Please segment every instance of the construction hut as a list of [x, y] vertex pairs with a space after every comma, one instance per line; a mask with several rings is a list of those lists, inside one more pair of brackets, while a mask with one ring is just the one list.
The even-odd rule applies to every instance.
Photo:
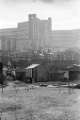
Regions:
[[75, 81], [76, 79], [76, 81], [79, 80], [80, 80], [80, 65], [74, 64], [72, 66], [68, 67], [69, 75], [69, 80], [71, 81]]
[[16, 72], [15, 70], [16, 74], [16, 80], [25, 81], [25, 76], [26, 78], [25, 74], [25, 70], [22, 68], [16, 68]]
[[53, 80], [56, 81], [64, 81], [64, 77], [65, 71], [59, 70], [58, 71], [54, 71], [53, 76]]
[[31, 83], [36, 82], [37, 82], [38, 76], [38, 69], [37, 69], [40, 64], [33, 64], [31, 65], [26, 68], [25, 67], [26, 73], [26, 79], [28, 82], [28, 79]]

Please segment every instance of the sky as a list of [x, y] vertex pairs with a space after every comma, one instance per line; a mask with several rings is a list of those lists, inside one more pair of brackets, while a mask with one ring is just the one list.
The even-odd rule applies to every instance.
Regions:
[[54, 30], [75, 29], [80, 29], [80, 0], [0, 0], [0, 29], [5, 28], [17, 27], [17, 23], [25, 21], [29, 20], [28, 19], [28, 14], [32, 13], [36, 13], [38, 18], [43, 19], [48, 19], [46, 18], [51, 17], [52, 19], [52, 29]]

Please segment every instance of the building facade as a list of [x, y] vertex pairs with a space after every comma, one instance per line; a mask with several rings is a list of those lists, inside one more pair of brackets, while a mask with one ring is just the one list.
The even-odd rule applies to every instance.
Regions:
[[1, 50], [4, 51], [15, 51], [16, 49], [16, 36], [17, 30], [15, 28], [12, 28], [8, 29], [4, 29], [0, 30], [0, 34], [1, 46]]
[[48, 46], [49, 48], [48, 43], [50, 39], [50, 35], [52, 31], [51, 26], [51, 18], [48, 18], [48, 20], [41, 20], [36, 17], [36, 14], [32, 14], [32, 16], [30, 13], [29, 18], [29, 40], [33, 42], [31, 42], [32, 44], [31, 45], [32, 49], [36, 50], [35, 49], [37, 50], [41, 48], [46, 48]]
[[29, 14], [28, 21], [20, 23], [18, 23], [17, 28], [1, 29], [0, 32], [1, 47], [2, 51], [18, 51], [23, 52], [29, 50], [40, 50], [38, 49], [46, 47], [48, 46], [48, 42], [50, 38], [51, 30], [52, 32], [51, 27], [51, 18], [49, 18], [46, 20], [41, 20], [38, 18], [37, 18], [36, 14]]
[[0, 31], [0, 40], [1, 46], [0, 46], [3, 52], [4, 51], [14, 51], [25, 52], [29, 50], [37, 50], [49, 48], [53, 48], [60, 49], [64, 48], [65, 50], [65, 48], [78, 47], [80, 48], [80, 30], [57, 30], [53, 31], [52, 28], [52, 22], [51, 18], [45, 19], [47, 20], [42, 20], [38, 18], [36, 14], [29, 14], [28, 19], [29, 20], [24, 22], [18, 23], [18, 24], [16, 28], [2, 29]]

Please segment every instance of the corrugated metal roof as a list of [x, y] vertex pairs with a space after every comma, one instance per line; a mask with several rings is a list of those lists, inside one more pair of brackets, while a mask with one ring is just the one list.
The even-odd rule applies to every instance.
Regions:
[[80, 73], [80, 65], [74, 64], [72, 66], [68, 66], [67, 69], [70, 71], [79, 71]]
[[80, 67], [80, 64], [72, 64], [75, 66]]
[[80, 65], [78, 64], [74, 64], [72, 65], [67, 67], [67, 69], [76, 68], [80, 68]]
[[40, 65], [41, 64], [33, 64], [31, 65], [24, 69], [32, 69]]

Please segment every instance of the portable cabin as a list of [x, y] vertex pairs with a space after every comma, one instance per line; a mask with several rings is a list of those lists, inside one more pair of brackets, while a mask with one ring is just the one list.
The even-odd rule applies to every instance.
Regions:
[[59, 71], [55, 71], [53, 74], [53, 80], [56, 81], [63, 81], [64, 79], [64, 74], [65, 72], [60, 70]]
[[22, 68], [18, 68], [16, 71], [16, 79], [22, 81], [24, 81], [26, 83], [41, 82], [47, 82], [48, 78], [46, 70], [47, 72], [47, 70], [45, 66], [46, 65], [36, 64], [32, 64], [27, 67], [23, 69]]
[[77, 80], [75, 81], [80, 80], [80, 65], [74, 65], [72, 66], [68, 69], [69, 73], [69, 80], [72, 81]]
[[24, 81], [25, 79], [25, 70], [21, 68], [17, 68], [16, 71], [16, 80]]
[[38, 69], [37, 69], [40, 64], [33, 64], [31, 65], [26, 68], [25, 67], [26, 75], [26, 80], [29, 81], [29, 79], [31, 83], [36, 82], [37, 82], [38, 76]]

